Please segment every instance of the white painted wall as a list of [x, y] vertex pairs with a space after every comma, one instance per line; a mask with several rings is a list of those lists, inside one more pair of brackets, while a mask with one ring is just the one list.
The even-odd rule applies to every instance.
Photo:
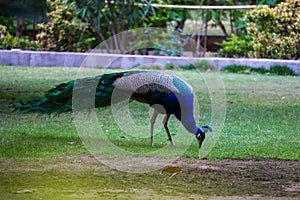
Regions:
[[83, 53], [61, 52], [52, 52], [30, 51], [8, 50], [0, 50], [0, 64], [5, 65], [28, 66], [51, 66], [74, 67], [86, 66], [91, 67], [99, 67], [122, 68], [130, 68], [136, 65], [155, 64], [159, 64], [164, 65], [168, 63], [171, 63], [175, 65], [184, 65], [196, 63], [205, 60], [215, 64], [216, 68], [220, 71], [225, 66], [234, 64], [241, 65], [245, 65], [253, 67], [263, 67], [267, 69], [275, 65], [282, 65], [287, 66], [294, 70], [295, 73], [300, 74], [300, 61], [290, 60], [263, 59], [223, 58], [218, 58], [214, 57], [210, 58], [183, 57], [151, 56], [129, 55], [94, 53]]

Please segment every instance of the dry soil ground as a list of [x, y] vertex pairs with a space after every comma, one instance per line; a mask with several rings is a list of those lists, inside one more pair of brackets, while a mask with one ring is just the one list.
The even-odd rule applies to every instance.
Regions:
[[300, 161], [287, 161], [270, 159], [256, 160], [200, 160], [193, 158], [181, 158], [168, 166], [158, 171], [140, 174], [136, 174], [121, 172], [111, 169], [103, 165], [97, 160], [90, 156], [83, 156], [81, 157], [67, 157], [40, 159], [4, 159], [0, 160], [0, 199], [119, 199], [229, 199], [256, 199], [271, 200], [300, 199]]

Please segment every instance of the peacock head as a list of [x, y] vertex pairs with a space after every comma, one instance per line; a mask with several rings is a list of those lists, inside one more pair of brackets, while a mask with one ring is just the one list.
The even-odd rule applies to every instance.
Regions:
[[202, 126], [201, 129], [199, 127], [197, 133], [196, 132], [196, 137], [198, 141], [199, 145], [199, 148], [201, 148], [202, 144], [205, 139], [205, 133], [209, 131], [210, 131], [211, 133], [212, 129], [211, 127], [206, 125], [207, 126]]

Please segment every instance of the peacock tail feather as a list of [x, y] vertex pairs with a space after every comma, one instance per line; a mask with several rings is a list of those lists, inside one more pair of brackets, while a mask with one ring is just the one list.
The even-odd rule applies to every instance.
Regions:
[[16, 110], [18, 110], [24, 112], [38, 112], [42, 114], [60, 113], [63, 112], [72, 110], [71, 105], [71, 99], [74, 82], [75, 81], [71, 81], [69, 82], [60, 84], [55, 88], [51, 89], [46, 93], [44, 97], [41, 97], [23, 102], [24, 101], [15, 101], [10, 105]]
[[14, 108], [14, 110], [18, 110], [25, 113], [30, 112], [37, 112], [41, 114], [49, 114], [66, 112], [72, 110], [73, 91], [75, 86], [77, 92], [82, 100], [80, 101], [81, 105], [76, 108], [89, 108], [85, 105], [89, 105], [89, 100], [84, 98], [86, 96], [92, 92], [91, 88], [95, 88], [94, 95], [95, 107], [102, 107], [110, 105], [111, 98], [111, 94], [114, 88], [112, 84], [116, 79], [116, 78], [121, 77], [123, 73], [113, 73], [111, 74], [105, 74], [100, 76], [84, 78], [70, 81], [66, 83], [59, 84], [54, 88], [47, 91], [44, 97], [41, 97], [26, 101], [17, 100], [11, 103], [10, 107]]

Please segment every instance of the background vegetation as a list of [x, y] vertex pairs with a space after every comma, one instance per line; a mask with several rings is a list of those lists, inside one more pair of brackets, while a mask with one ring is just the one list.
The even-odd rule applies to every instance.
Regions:
[[49, 22], [47, 23], [42, 23], [38, 24], [39, 32], [36, 36], [36, 38], [41, 50], [50, 51], [83, 51], [83, 52], [88, 50], [95, 46], [96, 35], [92, 32], [85, 22], [81, 21], [79, 17], [76, 14], [76, 8], [74, 3], [67, 3], [67, 1], [62, 1], [48, 1], [49, 10], [47, 15]]
[[[202, 1], [170, 0], [147, 0], [119, 1], [115, 3], [111, 0], [107, 1], [93, 0], [52, 0], [42, 1], [38, 4], [32, 4], [27, 0], [14, 0], [2, 5], [6, 10], [0, 10], [0, 35], [0, 49], [6, 49], [17, 48], [34, 50], [59, 51], [87, 51], [112, 36], [127, 30], [143, 27], [158, 27], [162, 28], [171, 27], [168, 31], [178, 31], [185, 34], [187, 38], [200, 38], [196, 35], [201, 35], [200, 39], [197, 39], [197, 51], [205, 51], [207, 42], [207, 34], [218, 33], [227, 36], [228, 40], [220, 44], [221, 48], [217, 55], [227, 57], [246, 57], [265, 58], [298, 59], [300, 55], [300, 27], [299, 0], [288, 0], [284, 2], [280, 0], [265, 0], [255, 1], [245, 0], [235, 1], [231, 0], [227, 1], [206, 0]], [[155, 7], [151, 3], [183, 5], [246, 5], [251, 4], [264, 5], [251, 10], [193, 10]], [[185, 43], [178, 37], [171, 33], [176, 41], [172, 41], [158, 45], [167, 55], [176, 56], [182, 55], [182, 47]], [[123, 50], [116, 39], [107, 49]], [[165, 33], [163, 37], [169, 40], [170, 34]], [[206, 54], [196, 53], [195, 56], [203, 56]], [[22, 9], [25, 4], [29, 9]], [[204, 44], [203, 49], [199, 44]], [[208, 29], [217, 30], [212, 32]], [[176, 53], [175, 48], [179, 49]]]
[[252, 55], [257, 58], [267, 58], [290, 59], [296, 59], [300, 57], [300, 0], [288, 0], [284, 2], [277, 5], [273, 8], [263, 7], [261, 6], [247, 13], [247, 18], [250, 23], [247, 32], [252, 38], [251, 44], [253, 47], [253, 51]]

